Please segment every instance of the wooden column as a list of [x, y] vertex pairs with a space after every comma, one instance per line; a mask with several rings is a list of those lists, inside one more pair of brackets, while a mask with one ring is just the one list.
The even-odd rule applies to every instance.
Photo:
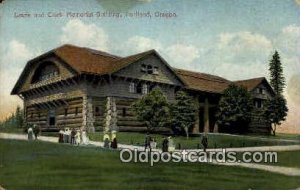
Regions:
[[199, 115], [199, 108], [200, 110], [199, 99], [197, 95], [195, 98], [196, 113], [195, 111], [195, 123], [193, 129], [193, 133], [195, 134], [199, 133], [199, 122], [200, 124]]
[[83, 97], [83, 108], [82, 112], [83, 118], [83, 122], [82, 129], [85, 130], [90, 133], [94, 133], [95, 132], [94, 123], [94, 116], [93, 111], [92, 98], [85, 95]]
[[204, 132], [206, 135], [209, 131], [209, 103], [208, 98], [205, 98], [204, 107]]

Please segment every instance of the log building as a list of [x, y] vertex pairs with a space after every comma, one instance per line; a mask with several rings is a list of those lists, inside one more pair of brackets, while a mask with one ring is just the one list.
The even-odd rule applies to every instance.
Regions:
[[[61, 128], [79, 128], [91, 131], [108, 129], [123, 131], [142, 131], [146, 129], [144, 124], [137, 120], [130, 107], [134, 101], [155, 88], [160, 88], [170, 102], [174, 100], [176, 91], [184, 90], [194, 97], [197, 105], [196, 120], [193, 132], [196, 133], [205, 131], [210, 132], [217, 131], [215, 124], [215, 114], [220, 97], [229, 84], [234, 83], [244, 86], [250, 91], [255, 98], [254, 103], [257, 109], [261, 109], [266, 99], [274, 95], [274, 92], [265, 78], [258, 78], [240, 81], [230, 81], [221, 77], [208, 74], [173, 68], [154, 50], [148, 51], [125, 57], [121, 57], [97, 50], [69, 45], [63, 45], [29, 61], [25, 67], [11, 93], [13, 95], [17, 95], [24, 100], [24, 110], [27, 123], [40, 125], [43, 130], [57, 130]], [[250, 132], [259, 133], [270, 133], [270, 128], [256, 116], [250, 126]]]

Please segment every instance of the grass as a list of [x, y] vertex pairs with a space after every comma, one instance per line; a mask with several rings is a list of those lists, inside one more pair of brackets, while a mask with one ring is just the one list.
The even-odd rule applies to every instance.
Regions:
[[[283, 145], [296, 144], [300, 144], [300, 140], [298, 143], [292, 142], [287, 142], [275, 140], [273, 141], [268, 139], [264, 140], [263, 139], [244, 136], [235, 136], [220, 134], [208, 134], [209, 148], [218, 148], [241, 147], [247, 147], [264, 146]], [[146, 135], [141, 133], [125, 132], [119, 132], [117, 135], [118, 142], [124, 144], [143, 145], [145, 136]], [[188, 138], [181, 136], [173, 138], [177, 148], [178, 148], [180, 143], [181, 149], [192, 149], [201, 148], [201, 137], [192, 137]], [[99, 141], [103, 141], [103, 133], [97, 132], [93, 134], [89, 134], [91, 140]], [[157, 134], [152, 135], [153, 138], [154, 136], [158, 143], [158, 146], [161, 147], [161, 143], [164, 136]]]
[[0, 125], [0, 132], [7, 133], [15, 133], [20, 134], [24, 133], [24, 129], [23, 128], [9, 127], [1, 127]]
[[282, 152], [278, 152], [277, 154], [277, 158], [278, 162], [276, 163], [271, 163], [269, 164], [280, 166], [291, 167], [300, 168], [300, 151], [286, 151]]
[[56, 144], [52, 144], [44, 142], [32, 142], [0, 139], [0, 185], [7, 189], [57, 189], [120, 189], [124, 190], [129, 189], [199, 189], [278, 189], [295, 189], [300, 186], [299, 177], [290, 177], [258, 170], [196, 163], [157, 163], [154, 167], [150, 167], [148, 163], [121, 163], [119, 160], [119, 155], [117, 151], [104, 150], [100, 148], [91, 148], [75, 147], [67, 145]]
[[277, 139], [293, 140], [299, 140], [300, 142], [300, 135], [298, 134], [288, 134], [280, 133], [276, 133], [276, 134], [275, 136], [271, 135], [270, 136], [266, 136], [266, 138]]

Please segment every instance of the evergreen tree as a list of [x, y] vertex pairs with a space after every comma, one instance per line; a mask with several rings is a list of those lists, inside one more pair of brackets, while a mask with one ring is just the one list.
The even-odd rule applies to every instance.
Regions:
[[275, 52], [272, 57], [272, 58], [269, 63], [270, 81], [270, 83], [274, 90], [276, 94], [281, 95], [284, 89], [285, 85], [285, 78], [284, 78], [282, 65], [280, 59], [279, 53], [276, 50]]
[[276, 50], [269, 63], [270, 81], [270, 83], [275, 92], [275, 97], [267, 101], [266, 104], [264, 112], [264, 116], [266, 117], [267, 121], [269, 121], [272, 127], [272, 131], [274, 136], [276, 133], [276, 129], [277, 125], [281, 125], [281, 121], [284, 121], [288, 111], [287, 104], [286, 100], [282, 94], [285, 86], [285, 79], [283, 73], [283, 68], [280, 59], [279, 53]]
[[175, 98], [176, 100], [175, 104], [173, 104], [172, 109], [172, 124], [174, 127], [178, 127], [184, 130], [187, 138], [189, 137], [189, 129], [194, 126], [195, 120], [195, 112], [197, 108], [195, 106], [194, 99], [193, 101], [192, 97], [188, 96], [186, 92], [180, 91], [179, 90], [176, 94]]
[[24, 118], [23, 116], [23, 112], [20, 107], [21, 106], [17, 106], [15, 114], [15, 123], [16, 127], [20, 127], [20, 129], [23, 125]]
[[253, 109], [253, 103], [251, 95], [246, 88], [232, 84], [228, 86], [228, 88], [224, 90], [223, 95], [219, 102], [219, 106], [217, 114], [216, 113], [217, 122], [220, 126], [229, 127], [230, 131], [234, 132], [234, 131], [238, 130], [240, 132], [245, 132], [247, 129], [248, 123], [250, 122], [252, 109]]
[[158, 89], [154, 89], [154, 90], [150, 92], [151, 93], [145, 95], [140, 99], [135, 102], [132, 106], [133, 109], [136, 114], [138, 119], [146, 123], [148, 131], [152, 131], [153, 129], [161, 127], [165, 127], [169, 123], [170, 119], [170, 112], [168, 103], [163, 93]]
[[271, 127], [274, 137], [276, 133], [276, 129], [277, 125], [281, 125], [281, 121], [284, 121], [287, 115], [288, 109], [286, 105], [287, 104], [285, 99], [284, 97], [280, 95], [276, 95], [274, 98], [270, 99], [266, 102], [264, 114], [267, 120], [268, 121], [275, 126]]

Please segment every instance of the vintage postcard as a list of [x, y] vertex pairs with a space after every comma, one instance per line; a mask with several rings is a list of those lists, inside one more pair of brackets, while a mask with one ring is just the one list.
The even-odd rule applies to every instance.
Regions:
[[202, 189], [275, 189], [300, 190], [300, 53], [300, 0], [0, 0], [0, 190], [21, 189]]

